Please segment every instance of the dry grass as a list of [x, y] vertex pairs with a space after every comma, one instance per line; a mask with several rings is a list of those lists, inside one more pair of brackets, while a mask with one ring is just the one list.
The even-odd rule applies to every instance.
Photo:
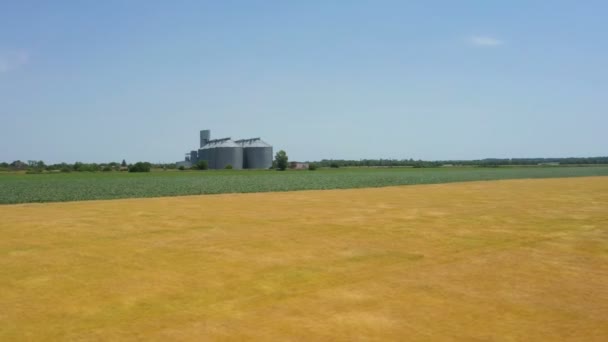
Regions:
[[368, 189], [187, 197], [0, 206], [0, 340], [230, 340], [249, 339], [272, 340], [546, 340], [608, 341], [608, 177], [483, 182]]

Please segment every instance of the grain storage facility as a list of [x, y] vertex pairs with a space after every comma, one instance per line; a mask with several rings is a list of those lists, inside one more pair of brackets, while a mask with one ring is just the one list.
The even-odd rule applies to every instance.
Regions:
[[211, 139], [210, 130], [202, 130], [200, 133], [200, 147], [198, 151], [191, 151], [186, 157], [186, 161], [193, 165], [202, 160], [206, 160], [208, 164], [209, 169], [224, 169], [229, 165], [234, 169], [266, 169], [271, 167], [273, 158], [273, 147], [259, 138], [245, 139], [235, 141], [230, 138]]
[[243, 167], [249, 169], [257, 169], [268, 168], [272, 166], [273, 154], [273, 150], [272, 146], [263, 141], [259, 138], [254, 138], [248, 139], [237, 140], [236, 143], [243, 147]]
[[209, 169], [223, 169], [230, 165], [234, 169], [243, 169], [243, 149], [240, 145], [236, 143], [230, 138], [222, 138], [224, 139], [208, 140], [206, 144], [199, 149], [199, 156], [197, 160], [207, 160]]

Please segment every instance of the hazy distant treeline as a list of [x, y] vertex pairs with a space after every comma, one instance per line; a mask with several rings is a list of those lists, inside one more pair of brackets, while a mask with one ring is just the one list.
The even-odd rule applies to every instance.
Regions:
[[608, 156], [606, 157], [596, 157], [578, 158], [574, 157], [566, 158], [509, 158], [503, 159], [493, 158], [474, 160], [450, 160], [430, 161], [407, 159], [398, 160], [396, 159], [373, 159], [351, 160], [330, 160], [326, 159], [314, 163], [321, 167], [376, 167], [380, 166], [385, 167], [389, 166], [402, 167], [437, 167], [449, 165], [454, 166], [472, 166], [491, 167], [515, 165], [579, 165], [602, 164], [608, 164]]
[[[325, 159], [310, 163], [317, 167], [412, 167], [416, 168], [450, 166], [467, 166], [490, 167], [524, 165], [585, 165], [608, 164], [608, 155], [607, 157], [567, 158], [519, 158], [503, 159], [493, 158], [474, 160], [450, 160], [430, 161], [407, 159], [365, 159], [359, 160]], [[132, 171], [141, 172], [142, 167], [147, 170], [151, 168], [162, 169], [176, 169], [176, 163], [154, 163], [140, 162], [133, 164], [129, 164], [125, 161], [104, 163], [67, 163], [47, 164], [43, 161], [31, 161], [23, 162], [18, 160], [11, 163], [0, 162], [0, 170], [26, 170], [32, 172], [54, 171], [65, 172], [86, 172], [109, 171]]]
[[65, 163], [47, 164], [43, 161], [36, 161], [30, 160], [26, 162], [18, 160], [11, 163], [1, 162], [0, 165], [0, 170], [12, 170], [16, 171], [25, 170], [31, 173], [38, 173], [46, 171], [67, 172], [77, 172], [118, 171], [141, 172], [147, 172], [152, 168], [159, 168], [172, 169], [176, 168], [175, 163], [165, 164], [154, 164], [146, 162], [138, 162], [133, 164], [129, 164], [125, 161], [119, 162], [97, 163], [84, 163], [80, 162], [70, 163]]

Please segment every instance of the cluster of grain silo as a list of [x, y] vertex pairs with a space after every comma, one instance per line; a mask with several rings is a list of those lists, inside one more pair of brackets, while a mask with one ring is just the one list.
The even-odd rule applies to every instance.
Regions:
[[273, 153], [273, 147], [259, 138], [245, 139], [235, 141], [230, 138], [216, 139], [210, 139], [210, 130], [204, 130], [200, 132], [200, 147], [198, 151], [192, 151], [186, 154], [185, 162], [179, 162], [178, 164], [187, 166], [196, 164], [199, 161], [206, 159], [209, 169], [224, 169], [229, 165], [234, 169], [266, 169], [272, 167]]

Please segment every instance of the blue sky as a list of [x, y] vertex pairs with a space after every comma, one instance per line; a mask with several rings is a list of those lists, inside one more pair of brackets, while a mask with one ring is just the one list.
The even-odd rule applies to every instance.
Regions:
[[601, 1], [228, 1], [2, 1], [0, 5], [0, 161], [25, 160], [104, 162], [118, 160], [179, 161], [185, 152], [198, 146], [198, 130], [210, 128], [213, 137], [260, 137], [289, 154], [291, 160], [386, 158], [443, 159], [469, 159], [491, 157], [552, 157], [608, 155], [608, 3]]

